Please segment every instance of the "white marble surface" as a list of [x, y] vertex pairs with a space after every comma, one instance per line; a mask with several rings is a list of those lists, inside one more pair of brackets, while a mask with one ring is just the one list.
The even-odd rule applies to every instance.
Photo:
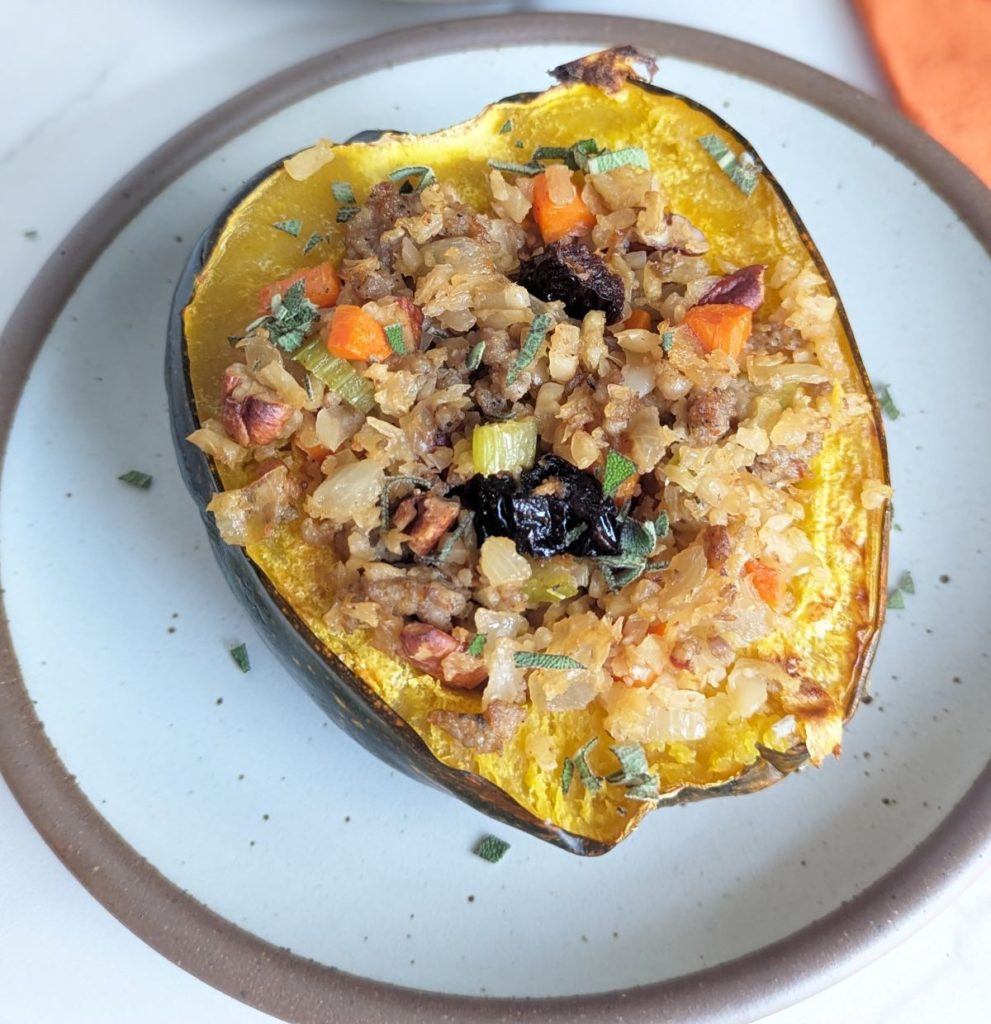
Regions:
[[[4, 116], [0, 126], [0, 195], [17, 197], [0, 204], [0, 249], [5, 285], [0, 297], [0, 321], [64, 232], [120, 174], [192, 118], [261, 76], [319, 51], [374, 32], [470, 11], [468, 4], [432, 7], [338, 0], [142, 0], [91, 0], [85, 5], [39, 0], [29, 5], [8, 0], [0, 8], [3, 38], [22, 42], [7, 49], [0, 71]], [[165, 961], [125, 930], [76, 883], [39, 839], [0, 782], [0, 1024], [129, 1021], [245, 1022], [272, 1019], [224, 997]], [[938, 1014], [966, 1022], [986, 1020], [991, 986], [985, 969], [991, 934], [991, 874], [986, 873], [966, 893], [907, 942], [855, 976], [804, 1003], [768, 1018], [766, 1024], [816, 1024], [837, 1019], [920, 1024]], [[514, 7], [638, 14], [698, 26], [759, 43], [816, 66], [883, 98], [884, 87], [845, 0], [750, 0], [746, 5], [717, 0], [623, 0], [561, 3], [548, 1]], [[486, 11], [509, 9], [510, 5], [490, 4]]]

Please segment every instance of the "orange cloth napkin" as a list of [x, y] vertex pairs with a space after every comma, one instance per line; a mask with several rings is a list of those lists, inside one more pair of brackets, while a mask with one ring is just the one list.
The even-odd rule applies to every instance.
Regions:
[[885, 69], [905, 112], [991, 186], [991, 0], [855, 0]]

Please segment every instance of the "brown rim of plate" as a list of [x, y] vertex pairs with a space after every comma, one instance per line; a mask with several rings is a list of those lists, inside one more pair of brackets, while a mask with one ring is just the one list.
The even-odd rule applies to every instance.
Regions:
[[[624, 990], [575, 997], [483, 998], [442, 994], [377, 982], [317, 963], [262, 940], [219, 916], [173, 884], [122, 839], [81, 792], [43, 731], [22, 678], [0, 596], [0, 770], [26, 814], [54, 852], [96, 899], [147, 944], [203, 981], [252, 1006], [295, 1024], [321, 1024], [327, 1020], [432, 1024], [437, 1021], [496, 1022], [537, 1021], [546, 1024], [624, 1020], [631, 1024], [683, 1019], [703, 1024], [740, 1024], [799, 1001], [850, 974], [904, 937], [975, 872], [991, 841], [991, 762], [941, 824], [900, 863], [854, 898], [791, 935], [735, 959], [676, 978]], [[641, 19], [575, 14], [516, 14], [435, 22], [373, 38], [307, 60], [254, 85], [190, 124], [129, 172], [72, 229], [26, 291], [0, 336], [0, 454], [5, 448], [20, 395], [34, 357], [75, 288], [107, 245], [148, 202], [189, 167], [262, 119], [311, 94], [384, 66], [451, 52], [540, 42], [606, 45], [633, 42], [652, 53], [709, 64], [761, 82], [806, 101], [869, 136], [921, 176], [952, 208], [991, 253], [991, 204], [982, 182], [939, 145], [890, 108], [824, 73], [754, 45], [679, 26]]]

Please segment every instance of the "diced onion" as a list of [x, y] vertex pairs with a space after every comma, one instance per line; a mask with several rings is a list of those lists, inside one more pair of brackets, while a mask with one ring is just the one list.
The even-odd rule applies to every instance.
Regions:
[[527, 560], [518, 553], [512, 540], [505, 537], [488, 537], [480, 549], [479, 569], [491, 586], [498, 587], [510, 584], [524, 583], [531, 575], [531, 569]]
[[313, 518], [330, 520], [340, 525], [355, 520], [359, 512], [369, 506], [376, 506], [384, 485], [385, 475], [381, 465], [370, 459], [362, 459], [346, 465], [338, 469], [320, 484], [308, 499], [306, 511]]

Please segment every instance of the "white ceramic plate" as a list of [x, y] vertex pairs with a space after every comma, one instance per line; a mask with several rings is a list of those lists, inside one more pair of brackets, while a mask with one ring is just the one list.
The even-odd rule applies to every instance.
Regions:
[[[12, 423], [0, 491], [0, 562], [7, 620], [24, 687], [45, 729], [32, 733], [27, 703], [3, 726], [29, 753], [4, 758], [3, 769], [38, 826], [94, 891], [142, 935], [203, 977], [266, 1009], [302, 1021], [358, 991], [368, 1019], [430, 1020], [448, 1006], [459, 1019], [523, 1019], [542, 1004], [447, 1002], [428, 993], [497, 997], [573, 997], [652, 985], [622, 997], [640, 1016], [673, 1007], [707, 1021], [752, 1019], [852, 968], [930, 906], [938, 856], [948, 857], [944, 895], [962, 878], [987, 832], [989, 722], [987, 472], [980, 455], [991, 427], [984, 387], [991, 374], [983, 311], [991, 280], [987, 253], [956, 210], [978, 208], [967, 173], [900, 122], [893, 136], [907, 158], [935, 169], [946, 198], [869, 135], [821, 108], [856, 110], [855, 93], [810, 71], [805, 76], [822, 106], [727, 68], [758, 69], [798, 92], [805, 73], [789, 62], [704, 34], [623, 20], [533, 16], [427, 28], [359, 47], [346, 62], [298, 68], [197, 127], [129, 181], [134, 196], [108, 198], [102, 215], [129, 221], [100, 254], [98, 217], [68, 241], [80, 283], [44, 340]], [[752, 796], [661, 811], [605, 858], [584, 860], [498, 826], [451, 798], [393, 773], [332, 727], [262, 647], [213, 563], [199, 519], [174, 466], [162, 381], [162, 347], [172, 286], [194, 238], [241, 181], [274, 158], [324, 135], [340, 139], [369, 126], [426, 131], [469, 117], [494, 97], [546, 86], [544, 69], [616, 40], [683, 55], [662, 59], [658, 82], [709, 105], [749, 138], [790, 195], [832, 270], [872, 378], [888, 384], [903, 416], [888, 426], [896, 510], [891, 575], [911, 570], [916, 590], [889, 618], [872, 675], [874, 699], [848, 728], [843, 759]], [[8, 402], [32, 318], [22, 305], [0, 352]], [[542, 1005], [542, 1020], [605, 1014], [616, 1001], [609, 997]], [[507, 858], [494, 867], [470, 854], [475, 840], [492, 830], [513, 843]], [[155, 474], [151, 491], [128, 489], [115, 478], [132, 467]], [[227, 648], [245, 640], [253, 671], [238, 673]], [[342, 977], [324, 968], [425, 991], [410, 994]], [[970, 801], [947, 826], [947, 814], [971, 788]], [[59, 773], [46, 739], [79, 787]], [[814, 950], [845, 930], [850, 941]], [[770, 993], [759, 969], [782, 980]], [[885, 120], [875, 107], [858, 120]], [[562, 41], [524, 46], [525, 37]]]

